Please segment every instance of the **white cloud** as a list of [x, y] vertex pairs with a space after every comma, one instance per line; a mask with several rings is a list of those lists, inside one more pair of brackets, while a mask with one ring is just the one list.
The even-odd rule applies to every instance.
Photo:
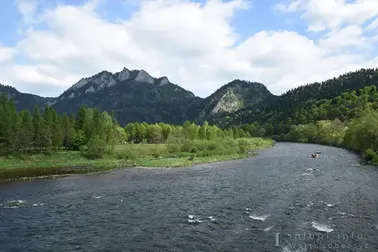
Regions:
[[321, 39], [319, 43], [320, 47], [326, 48], [328, 51], [334, 52], [339, 50], [343, 50], [348, 47], [362, 48], [367, 46], [367, 41], [363, 35], [363, 29], [356, 25], [351, 25], [341, 29], [332, 31], [325, 36], [325, 38]]
[[0, 64], [3, 63], [9, 62], [12, 59], [15, 52], [13, 48], [6, 47], [2, 47], [0, 44]]
[[[249, 2], [238, 0], [224, 2], [219, 0], [209, 0], [205, 5], [187, 0], [144, 0], [139, 2], [139, 10], [128, 19], [113, 23], [106, 20], [96, 13], [97, 2], [90, 1], [83, 6], [58, 5], [34, 16], [34, 26], [25, 31], [25, 37], [15, 45], [14, 50], [29, 61], [29, 65], [12, 63], [0, 68], [0, 75], [5, 82], [27, 91], [37, 90], [44, 95], [52, 93], [39, 91], [40, 85], [50, 85], [60, 91], [72, 85], [82, 77], [90, 76], [102, 70], [117, 72], [125, 66], [130, 69], [144, 69], [154, 76], [166, 75], [172, 81], [202, 97], [208, 95], [224, 84], [236, 78], [262, 82], [274, 93], [281, 93], [295, 86], [332, 77], [345, 72], [367, 66], [373, 66], [377, 63], [363, 54], [348, 54], [344, 49], [350, 47], [368, 51], [359, 25], [361, 18], [353, 13], [362, 14], [358, 7], [353, 11], [347, 11], [347, 18], [336, 18], [340, 21], [329, 21], [329, 17], [323, 13], [318, 21], [319, 27], [337, 27], [338, 23], [354, 23], [347, 27], [341, 27], [332, 31], [318, 42], [293, 31], [261, 31], [242, 41], [231, 25], [231, 20], [237, 12], [246, 8]], [[306, 11], [306, 3], [311, 1], [298, 0], [288, 8], [292, 11], [301, 9]], [[37, 29], [40, 24], [44, 25], [44, 29]], [[0, 48], [0, 62], [2, 53]]]
[[26, 23], [30, 23], [34, 22], [34, 15], [37, 9], [39, 2], [39, 0], [16, 0], [16, 5], [20, 13], [23, 17], [23, 21]]
[[300, 17], [309, 23], [308, 30], [316, 32], [322, 31], [328, 29], [334, 29], [339, 28], [344, 25], [361, 25], [378, 15], [378, 0], [356, 0], [352, 2], [348, 0], [295, 0], [293, 1], [287, 1], [276, 5], [276, 9], [283, 11], [290, 12], [298, 11], [303, 13]]

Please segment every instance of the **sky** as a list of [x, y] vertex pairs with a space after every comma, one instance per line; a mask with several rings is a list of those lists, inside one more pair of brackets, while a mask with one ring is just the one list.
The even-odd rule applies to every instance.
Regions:
[[204, 0], [0, 0], [0, 83], [16, 87], [19, 91], [46, 96], [57, 96], [82, 78], [91, 76], [103, 70], [115, 73], [126, 67], [131, 70], [144, 69], [154, 77], [167, 76], [170, 81], [177, 84], [201, 97], [206, 97], [223, 85], [235, 79], [264, 83], [271, 92], [277, 95], [297, 86], [336, 77], [341, 74], [363, 68], [378, 67], [378, 0]]

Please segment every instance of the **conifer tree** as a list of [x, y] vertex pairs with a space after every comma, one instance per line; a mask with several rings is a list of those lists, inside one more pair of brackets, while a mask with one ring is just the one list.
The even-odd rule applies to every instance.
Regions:
[[64, 113], [62, 119], [62, 124], [63, 142], [62, 140], [64, 148], [71, 148], [72, 146], [72, 142], [75, 134], [74, 123], [72, 120], [72, 116], [70, 119], [66, 113]]
[[52, 145], [55, 149], [59, 149], [62, 146], [63, 142], [63, 132], [61, 120], [60, 116], [59, 116], [55, 110], [52, 110], [52, 126], [51, 124], [52, 131], [52, 135], [51, 139], [52, 141]]
[[45, 128], [43, 119], [38, 106], [36, 105], [33, 111], [32, 121], [33, 127], [33, 144], [35, 149], [38, 150], [42, 151], [45, 144], [45, 135], [44, 128]]
[[19, 141], [21, 152], [25, 152], [30, 151], [33, 145], [33, 129], [32, 120], [29, 111], [25, 110], [24, 110], [20, 112], [20, 126], [19, 133], [20, 143]]

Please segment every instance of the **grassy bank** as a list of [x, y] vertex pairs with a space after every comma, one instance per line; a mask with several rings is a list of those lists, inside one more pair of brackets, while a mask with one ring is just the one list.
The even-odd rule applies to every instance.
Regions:
[[196, 164], [213, 162], [243, 158], [254, 155], [256, 150], [272, 146], [274, 142], [268, 139], [254, 138], [244, 138], [236, 140], [229, 138], [214, 140], [198, 140], [176, 139], [164, 144], [128, 144], [116, 145], [113, 150], [102, 158], [96, 159], [90, 159], [83, 157], [79, 151], [59, 151], [48, 155], [44, 154], [28, 155], [11, 155], [0, 158], [0, 180], [16, 179], [34, 177], [52, 176], [68, 174], [79, 174], [93, 172], [105, 171], [113, 168], [132, 167], [173, 167], [188, 166]]

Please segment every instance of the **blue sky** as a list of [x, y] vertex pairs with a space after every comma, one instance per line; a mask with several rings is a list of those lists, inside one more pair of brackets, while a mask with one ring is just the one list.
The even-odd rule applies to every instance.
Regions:
[[173, 82], [178, 84], [200, 96], [205, 97], [226, 83], [236, 78], [262, 82], [276, 95], [296, 86], [333, 77], [345, 72], [365, 67], [377, 67], [378, 17], [378, 0], [330, 0], [326, 1], [314, 0], [230, 0], [226, 1], [216, 0], [145, 0], [141, 1], [131, 0], [0, 0], [0, 83], [14, 86], [21, 91], [35, 93], [45, 96], [56, 96], [75, 83], [81, 78], [93, 75], [102, 70], [119, 71], [124, 67], [131, 69], [144, 69], [154, 77], [167, 76]]
[[[237, 15], [232, 18], [231, 23], [237, 33], [244, 39], [261, 30], [294, 30], [310, 36], [315, 34], [306, 32], [306, 25], [302, 22], [294, 22], [300, 16], [297, 14], [289, 16], [279, 12], [272, 10], [272, 6], [280, 1], [275, 0], [250, 1], [251, 8], [240, 11]], [[11, 0], [1, 0], [0, 17], [0, 37], [3, 45], [12, 46], [20, 37], [17, 30], [23, 27], [22, 20], [22, 16], [18, 9], [17, 1]], [[108, 0], [99, 2], [99, 7], [98, 14], [112, 22], [115, 22], [119, 19], [128, 19], [134, 12], [138, 10], [138, 6], [135, 1], [115, 0]], [[68, 5], [79, 6], [86, 3], [87, 0], [45, 0], [40, 2], [39, 10], [46, 6], [62, 5]], [[196, 0], [195, 2], [204, 4], [205, 0]]]

